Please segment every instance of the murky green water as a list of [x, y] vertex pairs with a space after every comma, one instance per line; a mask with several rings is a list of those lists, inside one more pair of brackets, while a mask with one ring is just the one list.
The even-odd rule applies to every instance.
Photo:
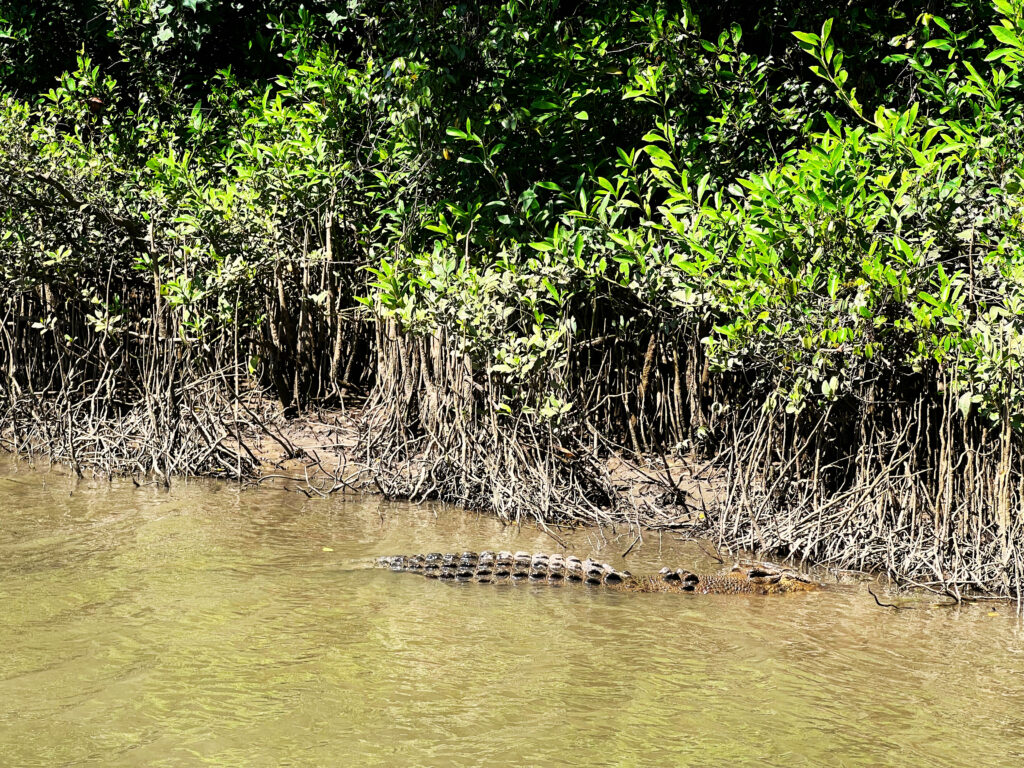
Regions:
[[[84, 483], [0, 461], [0, 766], [404, 766], [545, 765], [632, 766], [1018, 766], [1024, 763], [1024, 634], [1009, 609], [982, 607], [894, 613], [876, 608], [863, 591], [766, 598], [622, 594], [582, 587], [449, 585], [367, 568], [373, 555], [406, 551], [494, 547], [551, 550], [552, 540], [534, 531], [504, 529], [490, 520], [452, 510], [339, 498], [318, 501], [275, 490], [245, 492], [213, 483], [180, 484], [170, 492], [128, 484]], [[693, 547], [650, 538], [628, 558], [634, 572], [664, 562], [704, 565]], [[630, 543], [589, 534], [573, 536], [573, 550], [614, 561]]]

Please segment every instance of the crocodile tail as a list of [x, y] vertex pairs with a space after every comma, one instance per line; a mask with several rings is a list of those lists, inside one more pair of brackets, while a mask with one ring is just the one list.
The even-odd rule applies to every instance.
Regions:
[[512, 581], [532, 581], [552, 583], [572, 582], [614, 586], [628, 584], [633, 578], [628, 572], [620, 571], [605, 563], [558, 554], [484, 551], [485, 552], [440, 553], [388, 556], [377, 558], [375, 566], [398, 572], [416, 573], [426, 577], [452, 581], [470, 581], [478, 583], [492, 583]]

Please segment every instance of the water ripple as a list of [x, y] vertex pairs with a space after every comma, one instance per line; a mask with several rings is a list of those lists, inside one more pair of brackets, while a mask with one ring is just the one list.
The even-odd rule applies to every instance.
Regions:
[[[247, 493], [212, 483], [181, 484], [171, 491], [74, 481], [0, 466], [0, 751], [6, 764], [21, 766], [321, 766], [458, 766], [486, 764], [886, 766], [921, 765], [1019, 765], [1024, 755], [1024, 633], [1008, 611], [984, 607], [896, 613], [881, 611], [857, 588], [788, 599], [670, 595], [628, 595], [566, 585], [449, 585], [367, 568], [374, 555], [452, 548], [552, 549], [545, 535], [454, 510], [351, 499], [308, 501], [283, 494]], [[697, 548], [664, 540], [631, 552], [629, 567], [639, 572], [662, 562], [707, 564]], [[578, 531], [566, 534], [580, 554], [597, 554], [619, 565], [628, 543]]]

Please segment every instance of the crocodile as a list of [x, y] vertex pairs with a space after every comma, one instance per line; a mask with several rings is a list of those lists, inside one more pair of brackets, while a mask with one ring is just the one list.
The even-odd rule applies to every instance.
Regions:
[[739, 561], [730, 569], [715, 573], [696, 573], [680, 568], [663, 568], [655, 575], [635, 575], [598, 561], [559, 554], [483, 551], [485, 552], [441, 553], [389, 556], [376, 558], [375, 566], [398, 572], [416, 573], [428, 578], [457, 582], [494, 583], [517, 581], [541, 582], [552, 584], [569, 582], [604, 586], [615, 590], [633, 592], [684, 592], [708, 594], [744, 593], [749, 594], [773, 594], [816, 590], [821, 586], [807, 575], [786, 567], [764, 562]]

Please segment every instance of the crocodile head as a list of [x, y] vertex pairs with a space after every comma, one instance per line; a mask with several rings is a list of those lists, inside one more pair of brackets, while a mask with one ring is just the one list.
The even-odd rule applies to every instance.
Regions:
[[754, 594], [774, 594], [814, 590], [821, 586], [804, 574], [794, 570], [766, 563], [744, 562], [735, 564], [731, 570], [709, 574], [698, 574], [682, 569], [663, 568], [656, 577], [644, 586], [644, 592], [648, 589], [715, 594], [745, 593]]

